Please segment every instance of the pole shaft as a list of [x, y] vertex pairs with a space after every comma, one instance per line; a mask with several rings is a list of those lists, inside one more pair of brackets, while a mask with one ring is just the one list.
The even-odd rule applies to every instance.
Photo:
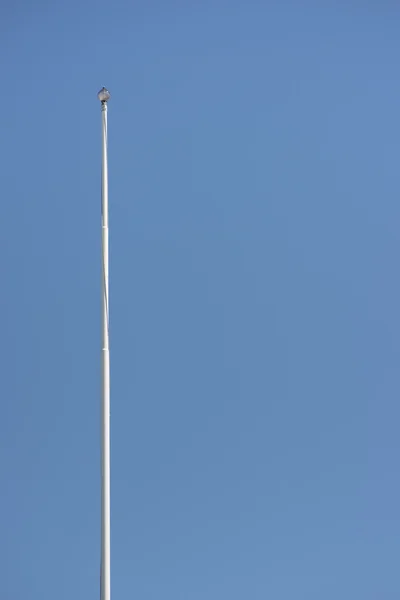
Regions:
[[103, 101], [102, 106], [102, 387], [101, 410], [101, 600], [110, 600], [110, 368], [109, 345], [109, 262], [108, 239], [108, 172], [107, 149], [107, 103]]

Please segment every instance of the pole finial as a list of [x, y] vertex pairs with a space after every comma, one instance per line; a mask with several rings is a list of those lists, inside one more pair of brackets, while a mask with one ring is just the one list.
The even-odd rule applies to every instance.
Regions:
[[108, 102], [108, 101], [110, 98], [110, 93], [104, 86], [98, 93], [98, 98], [102, 104]]

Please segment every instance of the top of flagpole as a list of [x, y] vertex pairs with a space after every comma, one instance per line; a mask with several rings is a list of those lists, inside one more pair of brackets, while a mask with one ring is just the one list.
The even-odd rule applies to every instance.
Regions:
[[111, 96], [109, 91], [104, 87], [98, 92], [98, 98], [102, 104], [103, 104], [107, 103]]

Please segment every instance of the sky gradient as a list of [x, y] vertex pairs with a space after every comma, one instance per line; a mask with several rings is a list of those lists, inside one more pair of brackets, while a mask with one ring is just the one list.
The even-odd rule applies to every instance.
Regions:
[[0, 39], [3, 92], [0, 154], [3, 222], [0, 238], [2, 290], [0, 461], [1, 597], [7, 600], [99, 600], [100, 516], [100, 107], [96, 94], [104, 84], [113, 94], [109, 104], [112, 528], [112, 600], [396, 600], [400, 597], [399, 368], [400, 358], [399, 205], [400, 109], [400, 9], [392, 2], [316, 2], [236, 0], [102, 2], [72, 0], [67, 3], [7, 4], [0, 8]]

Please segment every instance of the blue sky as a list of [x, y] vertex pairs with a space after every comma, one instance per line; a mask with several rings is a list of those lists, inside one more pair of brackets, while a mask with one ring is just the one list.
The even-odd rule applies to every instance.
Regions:
[[400, 11], [393, 2], [236, 1], [72, 2], [17, 4], [0, 8], [2, 95], [1, 161], [2, 231], [0, 236], [2, 291], [0, 462], [1, 595], [8, 600], [99, 599], [100, 204], [100, 107], [95, 94], [105, 84], [113, 95], [109, 105], [112, 478], [112, 597], [147, 600], [293, 600], [390, 600], [399, 598], [398, 558], [400, 551], [399, 419], [400, 305], [399, 265], [400, 49], [398, 26]]

